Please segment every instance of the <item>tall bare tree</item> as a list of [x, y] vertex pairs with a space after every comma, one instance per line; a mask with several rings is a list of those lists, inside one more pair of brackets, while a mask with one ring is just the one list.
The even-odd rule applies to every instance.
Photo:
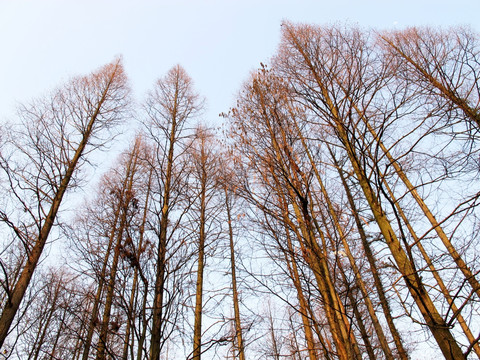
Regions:
[[[289, 24], [284, 24], [284, 44], [278, 63], [291, 78], [297, 88], [298, 93], [312, 109], [320, 122], [324, 122], [340, 143], [348, 157], [355, 175], [381, 232], [386, 242], [409, 291], [425, 321], [445, 357], [451, 359], [460, 359], [465, 357], [457, 341], [449, 329], [445, 320], [427, 290], [426, 285], [421, 278], [410, 249], [406, 244], [402, 245], [405, 240], [402, 234], [398, 236], [381, 203], [381, 194], [375, 191], [370, 179], [368, 159], [362, 149], [369, 147], [369, 141], [357, 124], [363, 119], [357, 112], [358, 107], [371, 104], [384, 85], [383, 81], [378, 82], [377, 78], [371, 76], [375, 71], [382, 73], [382, 68], [375, 67], [375, 57], [369, 47], [365, 36], [355, 29], [343, 32], [338, 28], [317, 28], [310, 26], [301, 26], [295, 27]], [[299, 61], [295, 64], [290, 61], [291, 57]]]
[[196, 199], [192, 207], [194, 228], [198, 229], [193, 236], [198, 247], [197, 250], [198, 254], [197, 261], [194, 320], [193, 337], [193, 344], [192, 359], [197, 360], [201, 360], [202, 350], [202, 319], [204, 311], [204, 281], [208, 247], [215, 238], [218, 238], [218, 232], [212, 224], [218, 212], [218, 207], [213, 201], [215, 197], [218, 187], [217, 181], [219, 166], [215, 151], [214, 135], [212, 131], [201, 125], [195, 129], [193, 143], [189, 150], [190, 158], [190, 162], [192, 167], [191, 178], [191, 191]]
[[234, 325], [235, 333], [233, 341], [234, 345], [234, 356], [235, 358], [235, 351], [239, 360], [245, 360], [245, 351], [244, 338], [240, 310], [240, 299], [237, 281], [237, 266], [235, 252], [234, 214], [234, 205], [238, 197], [235, 192], [236, 188], [235, 182], [231, 180], [234, 178], [234, 174], [227, 161], [222, 161], [220, 164], [221, 168], [219, 170], [219, 187], [224, 191], [225, 213], [228, 225], [228, 234], [230, 257], [231, 281], [233, 305], [234, 309]]
[[188, 130], [188, 120], [199, 114], [202, 109], [203, 101], [194, 90], [192, 80], [181, 66], [177, 65], [170, 70], [165, 77], [157, 81], [153, 90], [149, 93], [144, 107], [147, 118], [146, 126], [154, 145], [154, 186], [158, 189], [156, 201], [159, 207], [152, 210], [157, 214], [158, 222], [156, 230], [158, 241], [154, 294], [153, 315], [150, 348], [150, 360], [159, 360], [162, 344], [162, 328], [165, 284], [166, 278], [166, 258], [168, 241], [171, 237], [178, 219], [172, 219], [172, 206], [178, 204], [182, 196], [182, 186], [187, 182], [182, 177], [184, 173], [183, 164], [180, 160], [186, 150], [186, 136], [192, 134]]
[[[14, 281], [10, 281], [11, 274], [5, 274], [6, 279], [2, 283], [6, 295], [0, 320], [0, 346], [4, 343], [53, 227], [64, 196], [68, 189], [79, 184], [78, 168], [87, 163], [89, 153], [94, 149], [103, 147], [112, 136], [111, 130], [124, 118], [129, 105], [128, 96], [129, 91], [121, 61], [118, 59], [87, 76], [74, 78], [63, 87], [55, 91], [51, 96], [20, 108], [21, 125], [9, 132], [11, 136], [2, 143], [0, 158], [0, 170], [11, 195], [11, 203], [0, 212], [0, 221], [10, 229], [13, 242], [21, 243], [26, 256], [20, 265], [21, 269]], [[23, 214], [18, 213], [15, 209], [19, 209]]]

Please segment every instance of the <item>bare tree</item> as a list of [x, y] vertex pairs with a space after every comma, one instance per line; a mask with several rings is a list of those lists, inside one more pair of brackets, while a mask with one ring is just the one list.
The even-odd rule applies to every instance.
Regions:
[[196, 199], [192, 207], [192, 212], [194, 228], [199, 230], [194, 232], [193, 237], [196, 241], [198, 254], [197, 261], [195, 301], [193, 344], [192, 359], [196, 360], [200, 360], [202, 353], [202, 317], [204, 314], [204, 276], [208, 249], [218, 237], [219, 231], [212, 226], [218, 213], [218, 205], [214, 200], [218, 188], [216, 179], [219, 168], [219, 163], [216, 157], [214, 140], [214, 135], [212, 131], [200, 125], [195, 130], [193, 142], [189, 150], [190, 158], [190, 163], [192, 167], [190, 185], [192, 194]]
[[[377, 81], [373, 71], [382, 73], [382, 68], [375, 67], [375, 57], [370, 50], [365, 36], [355, 29], [343, 32], [337, 28], [317, 28], [310, 26], [301, 26], [295, 27], [289, 24], [284, 24], [284, 45], [278, 59], [278, 63], [295, 84], [298, 94], [318, 117], [318, 122], [323, 122], [335, 137], [347, 155], [355, 175], [374, 217], [410, 293], [445, 357], [452, 359], [460, 359], [465, 357], [458, 343], [449, 329], [444, 318], [438, 309], [421, 278], [411, 251], [405, 242], [403, 235], [398, 236], [381, 202], [381, 195], [375, 189], [370, 179], [369, 168], [375, 170], [376, 162], [369, 163], [368, 153], [363, 150], [369, 147], [369, 141], [359, 126], [362, 117], [356, 115], [358, 107], [371, 104], [384, 85], [384, 81]], [[289, 62], [291, 58], [299, 59], [297, 64]]]
[[[291, 122], [289, 122], [288, 106], [284, 106], [287, 100], [266, 70], [263, 69], [252, 77], [252, 81], [246, 85], [237, 106], [232, 112], [232, 132], [238, 142], [237, 147], [245, 156], [245, 161], [257, 175], [258, 183], [253, 185], [250, 200], [264, 211], [271, 212], [271, 187], [283, 189], [292, 209], [298, 230], [299, 238], [306, 261], [314, 275], [324, 306], [323, 306], [338, 353], [342, 359], [361, 358], [359, 349], [343, 304], [335, 287], [326, 252], [327, 240], [324, 232], [318, 224], [315, 214], [311, 182], [312, 170], [305, 156]], [[256, 191], [266, 193], [264, 199], [260, 198]]]
[[1, 147], [0, 166], [4, 183], [11, 193], [11, 203], [0, 212], [0, 218], [3, 224], [9, 228], [13, 237], [12, 242], [21, 244], [26, 255], [20, 265], [22, 269], [13, 284], [11, 274], [4, 274], [3, 289], [7, 293], [0, 319], [0, 346], [3, 344], [37, 265], [55, 222], [63, 198], [67, 190], [79, 183], [78, 170], [87, 160], [87, 155], [94, 149], [103, 147], [111, 137], [111, 131], [125, 117], [128, 106], [128, 89], [121, 61], [118, 59], [88, 76], [75, 78], [48, 98], [34, 102], [29, 106], [23, 106], [20, 110], [22, 125], [10, 132], [11, 136]]
[[444, 30], [436, 30], [429, 28], [417, 28], [414, 27], [399, 31], [378, 33], [379, 42], [383, 45], [386, 57], [391, 56], [395, 61], [391, 62], [398, 77], [408, 82], [414, 82], [423, 95], [427, 102], [435, 103], [435, 111], [441, 113], [446, 121], [453, 125], [455, 120], [458, 116], [457, 109], [462, 115], [460, 117], [467, 121], [467, 129], [476, 129], [471, 133], [476, 134], [480, 127], [480, 44], [478, 35], [467, 28], [460, 28]]
[[230, 169], [228, 160], [220, 162], [219, 177], [219, 186], [223, 188], [225, 205], [225, 213], [228, 226], [228, 234], [230, 257], [231, 279], [232, 294], [234, 311], [234, 325], [235, 333], [233, 341], [234, 345], [233, 353], [235, 358], [235, 351], [239, 360], [245, 360], [245, 351], [244, 338], [241, 319], [240, 308], [240, 304], [237, 281], [237, 268], [235, 252], [235, 236], [234, 231], [233, 208], [238, 197], [236, 194], [236, 186], [232, 178], [234, 178], [234, 172]]
[[166, 278], [166, 258], [168, 241], [172, 236], [178, 218], [174, 219], [171, 217], [173, 205], [178, 205], [183, 194], [180, 187], [187, 182], [182, 177], [184, 173], [183, 164], [179, 159], [185, 154], [186, 146], [185, 136], [189, 135], [186, 127], [189, 119], [199, 114], [202, 109], [202, 100], [194, 91], [192, 81], [183, 68], [178, 65], [170, 70], [164, 78], [158, 80], [154, 88], [149, 94], [145, 104], [147, 130], [153, 142], [155, 156], [153, 165], [154, 171], [154, 185], [157, 189], [157, 196], [154, 200], [159, 206], [152, 210], [156, 215], [158, 219], [156, 231], [158, 238], [158, 249], [156, 265], [156, 275], [154, 291], [153, 316], [150, 349], [150, 360], [159, 360], [162, 345], [162, 329], [165, 284]]

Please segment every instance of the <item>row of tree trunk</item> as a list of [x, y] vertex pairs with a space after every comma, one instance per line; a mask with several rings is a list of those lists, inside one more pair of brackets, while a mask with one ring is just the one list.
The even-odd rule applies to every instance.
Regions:
[[[0, 221], [2, 229], [0, 347], [5, 358], [52, 359], [103, 359], [234, 358], [311, 359], [410, 359], [416, 345], [413, 337], [425, 337], [431, 351], [450, 359], [480, 358], [478, 258], [478, 156], [480, 48], [477, 35], [463, 29], [444, 31], [417, 29], [379, 33], [351, 28], [282, 24], [282, 41], [269, 69], [264, 65], [246, 81], [228, 115], [223, 136], [195, 120], [203, 110], [203, 99], [194, 91], [192, 81], [180, 65], [158, 80], [139, 111], [143, 126], [128, 149], [123, 153], [69, 223], [60, 219], [60, 206], [66, 193], [82, 184], [81, 170], [91, 161], [91, 152], [103, 148], [114, 135], [116, 124], [133, 116], [127, 82], [119, 59], [86, 77], [76, 78], [49, 97], [21, 108], [22, 123], [0, 137], [1, 192], [9, 195], [0, 207]], [[65, 266], [39, 266], [45, 248], [56, 236], [69, 245]]]

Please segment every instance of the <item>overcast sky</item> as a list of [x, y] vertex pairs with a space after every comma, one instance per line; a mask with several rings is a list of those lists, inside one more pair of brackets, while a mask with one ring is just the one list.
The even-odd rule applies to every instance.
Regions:
[[194, 80], [197, 90], [207, 98], [208, 110], [205, 120], [217, 119], [218, 113], [228, 110], [238, 89], [249, 73], [272, 56], [278, 44], [281, 20], [319, 24], [339, 22], [383, 29], [401, 28], [410, 25], [469, 25], [479, 32], [480, 0], [432, 1], [417, 0], [397, 1], [384, 0], [374, 1], [342, 0], [332, 1], [270, 0], [266, 1], [200, 0], [193, 1], [97, 0], [36, 0], [32, 1], [14, 0], [0, 0], [0, 119], [12, 116], [16, 102], [24, 102], [53, 88], [74, 75], [85, 74], [112, 60], [115, 55], [122, 55], [136, 98], [140, 100], [157, 78], [164, 75], [174, 64], [180, 63]]

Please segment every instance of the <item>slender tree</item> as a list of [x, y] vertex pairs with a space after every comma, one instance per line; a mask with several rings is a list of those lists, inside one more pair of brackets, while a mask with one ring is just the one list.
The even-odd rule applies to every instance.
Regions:
[[203, 288], [208, 247], [218, 233], [211, 224], [215, 220], [215, 216], [218, 208], [218, 204], [214, 204], [214, 199], [218, 189], [218, 184], [216, 180], [218, 178], [219, 164], [215, 152], [214, 135], [212, 131], [200, 125], [195, 130], [193, 143], [189, 149], [190, 161], [192, 167], [191, 178], [191, 190], [196, 199], [192, 207], [193, 216], [196, 217], [192, 220], [198, 230], [193, 237], [198, 239], [197, 243], [198, 249], [196, 280], [193, 343], [192, 359], [200, 360], [202, 352], [202, 318], [204, 311], [204, 292]]
[[233, 172], [229, 171], [229, 167], [225, 161], [221, 166], [219, 178], [220, 187], [223, 188], [225, 205], [225, 212], [228, 225], [228, 240], [229, 244], [231, 277], [232, 295], [234, 311], [234, 324], [235, 334], [233, 344], [234, 342], [234, 358], [235, 356], [235, 350], [239, 360], [245, 360], [245, 350], [244, 339], [240, 310], [240, 302], [237, 281], [237, 267], [235, 258], [235, 242], [233, 213], [232, 212], [236, 197], [235, 190], [235, 186], [231, 180]]
[[172, 205], [177, 204], [182, 194], [179, 190], [184, 183], [182, 165], [179, 159], [185, 154], [185, 138], [188, 134], [187, 124], [189, 119], [197, 115], [202, 109], [202, 101], [194, 91], [192, 81], [183, 68], [178, 65], [170, 70], [164, 78], [158, 80], [153, 90], [148, 96], [145, 106], [147, 130], [153, 142], [155, 157], [153, 165], [155, 182], [158, 186], [158, 200], [159, 208], [152, 210], [157, 214], [158, 220], [157, 234], [158, 238], [158, 244], [152, 320], [152, 327], [150, 343], [150, 360], [159, 360], [162, 345], [162, 328], [166, 271], [167, 240], [171, 237], [171, 231], [176, 228], [169, 225], [174, 221], [171, 217]]
[[3, 345], [48, 239], [67, 189], [79, 182], [80, 178], [76, 176], [75, 170], [85, 163], [87, 155], [95, 148], [103, 147], [111, 136], [110, 131], [124, 117], [128, 104], [128, 89], [121, 61], [116, 60], [88, 76], [75, 78], [62, 88], [53, 93], [52, 97], [21, 108], [20, 113], [24, 124], [17, 130], [10, 132], [12, 136], [6, 146], [2, 146], [0, 161], [2, 176], [7, 179], [12, 193], [11, 199], [16, 201], [15, 206], [24, 212], [26, 216], [12, 216], [6, 211], [0, 211], [0, 220], [9, 227], [16, 240], [22, 243], [27, 255], [15, 283], [4, 289], [7, 294], [0, 319], [0, 346]]

